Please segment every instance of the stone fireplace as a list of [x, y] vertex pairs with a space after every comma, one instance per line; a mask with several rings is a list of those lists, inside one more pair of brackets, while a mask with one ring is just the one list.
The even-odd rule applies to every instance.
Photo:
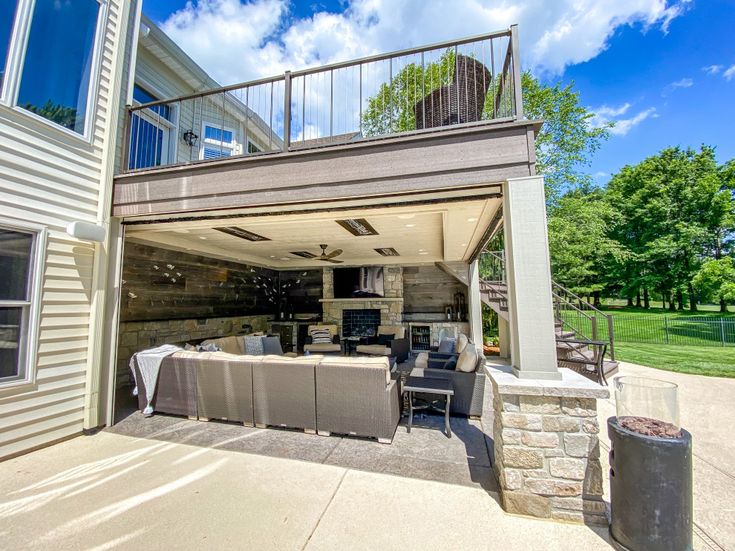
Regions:
[[[384, 266], [384, 297], [366, 298], [334, 299], [334, 281], [332, 268], [323, 268], [323, 297], [320, 301], [322, 305], [323, 313], [322, 319], [324, 323], [340, 325], [341, 336], [349, 336], [350, 333], [345, 332], [345, 321], [344, 312], [374, 312], [373, 316], [378, 315], [369, 323], [374, 324], [376, 332], [378, 325], [401, 325], [403, 320], [403, 287], [402, 266]], [[347, 314], [351, 316], [356, 314]]]
[[379, 309], [344, 309], [342, 312], [342, 337], [348, 337], [353, 336], [368, 337], [377, 335], [377, 330], [381, 320], [381, 313]]

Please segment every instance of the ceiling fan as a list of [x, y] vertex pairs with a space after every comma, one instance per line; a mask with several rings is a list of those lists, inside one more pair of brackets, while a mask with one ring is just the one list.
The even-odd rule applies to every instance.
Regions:
[[340, 260], [335, 260], [335, 258], [343, 253], [343, 249], [336, 249], [328, 254], [326, 252], [328, 245], [326, 244], [319, 244], [322, 251], [321, 255], [314, 259], [317, 260], [334, 263], [344, 263]]

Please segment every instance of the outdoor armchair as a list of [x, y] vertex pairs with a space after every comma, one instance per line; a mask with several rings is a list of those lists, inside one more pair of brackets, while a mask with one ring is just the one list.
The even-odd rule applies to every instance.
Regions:
[[410, 347], [409, 341], [405, 336], [406, 332], [406, 328], [402, 326], [378, 326], [378, 337], [372, 339], [372, 343], [360, 345], [356, 346], [356, 353], [361, 354], [378, 356], [395, 357], [398, 363], [404, 362], [408, 358]]

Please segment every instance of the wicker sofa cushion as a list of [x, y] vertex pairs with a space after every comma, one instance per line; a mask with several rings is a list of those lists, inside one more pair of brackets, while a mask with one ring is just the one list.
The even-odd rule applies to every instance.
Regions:
[[478, 362], [478, 356], [477, 351], [474, 346], [468, 344], [460, 355], [456, 365], [456, 370], [467, 373], [471, 373], [476, 370]]
[[455, 350], [457, 354], [461, 354], [465, 349], [468, 345], [469, 341], [467, 336], [463, 334], [460, 334], [457, 339], [457, 341]]
[[375, 344], [373, 345], [358, 345], [356, 348], [356, 352], [359, 354], [366, 354], [380, 356], [391, 356], [391, 348], [385, 346], [381, 344]]
[[335, 365], [348, 369], [352, 367], [380, 369], [385, 371], [386, 386], [391, 383], [390, 363], [387, 357], [346, 357], [326, 356], [318, 363], [321, 365]]
[[324, 343], [322, 344], [308, 344], [304, 345], [304, 350], [311, 353], [316, 352], [341, 352], [341, 345], [332, 343]]

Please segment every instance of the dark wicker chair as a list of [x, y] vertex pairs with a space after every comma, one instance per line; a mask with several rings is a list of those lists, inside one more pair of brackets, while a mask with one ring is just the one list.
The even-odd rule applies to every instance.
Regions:
[[486, 379], [486, 361], [484, 357], [478, 360], [476, 371], [470, 373], [453, 370], [428, 368], [414, 368], [411, 372], [411, 376], [434, 378], [439, 378], [451, 381], [454, 391], [454, 396], [452, 397], [450, 410], [451, 414], [473, 417], [481, 417], [483, 412], [484, 394]]
[[481, 120], [487, 92], [490, 86], [492, 76], [489, 70], [481, 63], [473, 58], [458, 54], [455, 59], [455, 66], [453, 83], [434, 90], [428, 94], [414, 106], [416, 129], [432, 128]]

